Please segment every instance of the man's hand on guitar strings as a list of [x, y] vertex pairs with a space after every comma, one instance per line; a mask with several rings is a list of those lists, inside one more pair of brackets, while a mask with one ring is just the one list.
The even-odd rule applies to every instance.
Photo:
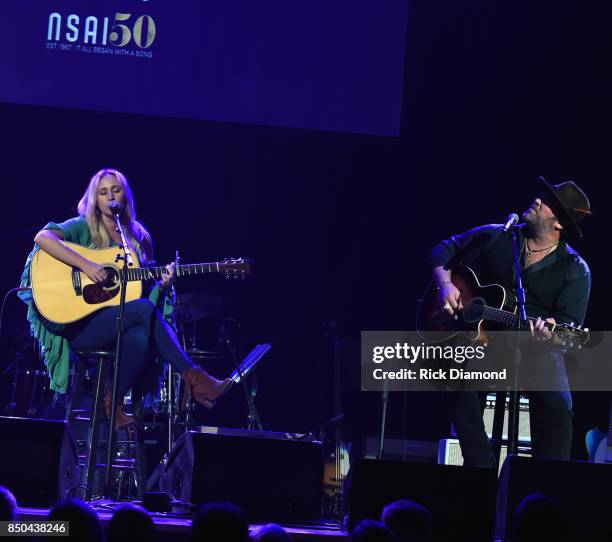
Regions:
[[440, 303], [441, 310], [451, 316], [456, 320], [458, 317], [457, 312], [463, 309], [461, 301], [460, 292], [453, 283], [445, 283], [440, 286], [438, 298]]
[[556, 322], [554, 318], [548, 318], [544, 320], [538, 317], [536, 321], [529, 320], [529, 325], [531, 333], [535, 340], [540, 341], [549, 341], [552, 337], [552, 333], [548, 327], [546, 327], [546, 323], [555, 324]]

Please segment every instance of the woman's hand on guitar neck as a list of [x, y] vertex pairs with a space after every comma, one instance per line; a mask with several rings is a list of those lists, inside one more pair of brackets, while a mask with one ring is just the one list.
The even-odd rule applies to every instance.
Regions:
[[162, 279], [160, 283], [160, 287], [162, 291], [168, 290], [173, 284], [175, 280], [176, 274], [176, 264], [177, 263], [173, 262], [166, 266], [165, 270], [162, 274]]
[[102, 283], [106, 280], [108, 276], [106, 271], [105, 271], [104, 267], [90, 260], [86, 260], [80, 267], [83, 272], [95, 283]]
[[460, 297], [460, 293], [456, 286], [450, 282], [445, 282], [439, 286], [438, 298], [440, 306], [440, 310], [457, 319], [458, 317], [457, 312], [463, 309]]

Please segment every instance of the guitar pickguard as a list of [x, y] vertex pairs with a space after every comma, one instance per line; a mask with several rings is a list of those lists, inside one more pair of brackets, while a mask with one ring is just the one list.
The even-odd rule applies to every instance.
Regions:
[[118, 286], [112, 289], [105, 288], [103, 285], [95, 284], [91, 284], [83, 287], [83, 298], [86, 303], [90, 305], [96, 305], [112, 299], [119, 294], [120, 290]]

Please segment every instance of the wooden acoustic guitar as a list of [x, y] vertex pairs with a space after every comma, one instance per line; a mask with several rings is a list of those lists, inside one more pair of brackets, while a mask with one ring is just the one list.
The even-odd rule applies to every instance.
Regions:
[[[120, 298], [120, 286], [123, 264], [120, 258], [123, 254], [122, 250], [116, 247], [104, 249], [91, 249], [67, 242], [67, 246], [84, 257], [103, 266], [109, 276], [104, 283], [95, 283], [78, 268], [68, 266], [42, 250], [38, 250], [33, 257], [31, 267], [31, 283], [34, 301], [40, 314], [49, 321], [62, 324], [74, 322], [104, 307], [118, 305]], [[216, 262], [181, 265], [177, 266], [176, 275], [181, 276], [215, 273], [225, 274], [226, 277], [243, 278], [249, 275], [251, 270], [251, 262], [242, 258]], [[142, 297], [142, 280], [161, 279], [166, 266], [141, 267], [136, 254], [133, 254], [134, 265], [127, 269], [127, 278], [126, 301], [131, 301]]]
[[[425, 342], [441, 342], [457, 335], [463, 335], [476, 342], [487, 342], [486, 327], [485, 322], [489, 322], [496, 329], [504, 329], [509, 330], [516, 327], [518, 316], [515, 311], [506, 310], [507, 296], [505, 289], [500, 284], [494, 284], [482, 286], [473, 270], [466, 266], [456, 266], [451, 273], [451, 280], [460, 293], [463, 310], [458, 311], [456, 320], [449, 316], [449, 313], [440, 306], [438, 292], [431, 283], [418, 305], [416, 328]], [[587, 343], [590, 337], [589, 330], [572, 324], [546, 324], [550, 331], [570, 346], [581, 346]], [[528, 317], [529, 320], [535, 322], [536, 318]]]

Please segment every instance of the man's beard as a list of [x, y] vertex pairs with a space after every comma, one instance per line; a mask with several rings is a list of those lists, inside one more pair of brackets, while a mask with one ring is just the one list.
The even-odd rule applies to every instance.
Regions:
[[554, 225], [556, 221], [555, 217], [544, 218], [544, 219], [536, 215], [533, 219], [525, 219], [528, 231], [533, 235], [539, 235], [551, 233], [555, 231]]

